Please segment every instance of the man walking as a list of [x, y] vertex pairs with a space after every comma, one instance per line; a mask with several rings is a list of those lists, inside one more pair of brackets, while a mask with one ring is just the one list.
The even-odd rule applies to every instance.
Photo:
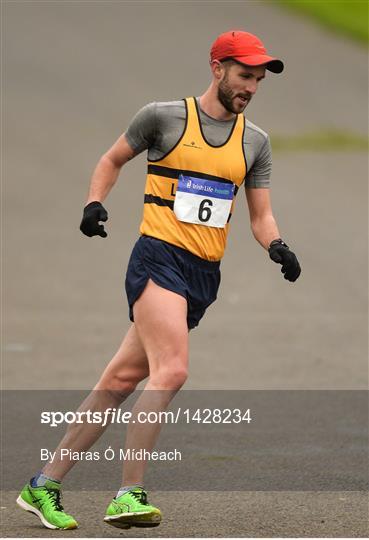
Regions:
[[[220, 262], [223, 256], [236, 196], [241, 185], [245, 183], [251, 226], [255, 238], [269, 253], [270, 258], [281, 265], [284, 278], [292, 282], [300, 276], [300, 267], [295, 255], [281, 238], [271, 208], [269, 188], [271, 168], [271, 155], [269, 139], [266, 133], [245, 119], [243, 112], [255, 93], [267, 70], [276, 73], [283, 72], [283, 62], [268, 55], [262, 42], [254, 35], [241, 31], [229, 31], [219, 36], [212, 45], [210, 57], [212, 80], [208, 89], [199, 97], [164, 103], [151, 103], [139, 111], [126, 131], [100, 160], [94, 172], [80, 228], [88, 236], [108, 236], [103, 225], [109, 217], [102, 204], [116, 181], [123, 165], [142, 151], [148, 150], [148, 164], [141, 235], [134, 247], [127, 270], [126, 288], [132, 324], [119, 349], [103, 373], [94, 390], [80, 407], [79, 411], [101, 411], [118, 406], [136, 387], [139, 382], [147, 377], [148, 381], [133, 410], [134, 418], [141, 410], [163, 412], [186, 380], [188, 367], [188, 332], [198, 325], [207, 308], [216, 298], [220, 280]], [[77, 527], [76, 519], [64, 512], [60, 502], [61, 481], [73, 465], [73, 461], [57, 459], [61, 447], [81, 451], [90, 448], [106, 428], [96, 424], [74, 424], [69, 427], [57, 450], [56, 459], [46, 465], [24, 488], [17, 501], [21, 507], [38, 515], [45, 526], [50, 528], [69, 529]], [[161, 511], [148, 503], [143, 483], [146, 462], [133, 460], [125, 462], [121, 487], [109, 506], [104, 519], [108, 524], [123, 528], [134, 526], [157, 526], [161, 519]], [[152, 450], [158, 437], [160, 424], [129, 423], [125, 447]]]

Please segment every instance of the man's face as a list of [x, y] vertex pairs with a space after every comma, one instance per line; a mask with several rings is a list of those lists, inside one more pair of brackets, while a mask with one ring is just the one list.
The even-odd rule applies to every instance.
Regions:
[[218, 84], [218, 98], [225, 109], [229, 112], [237, 114], [241, 113], [246, 107], [258, 88], [258, 84], [265, 76], [265, 67], [250, 67], [239, 64], [234, 64], [228, 65], [225, 63], [222, 67], [224, 73]]

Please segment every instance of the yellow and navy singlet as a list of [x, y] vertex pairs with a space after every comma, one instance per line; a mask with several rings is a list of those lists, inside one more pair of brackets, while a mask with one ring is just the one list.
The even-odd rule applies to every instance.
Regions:
[[243, 146], [243, 139], [245, 127], [245, 119], [242, 113], [236, 116], [232, 129], [224, 144], [217, 146], [211, 145], [205, 138], [202, 130], [196, 98], [185, 98], [186, 112], [186, 121], [183, 134], [175, 146], [159, 160], [149, 160], [145, 191], [143, 219], [140, 228], [141, 234], [154, 237], [180, 247], [204, 259], [211, 261], [219, 261], [224, 253], [235, 196], [246, 175], [246, 163]]

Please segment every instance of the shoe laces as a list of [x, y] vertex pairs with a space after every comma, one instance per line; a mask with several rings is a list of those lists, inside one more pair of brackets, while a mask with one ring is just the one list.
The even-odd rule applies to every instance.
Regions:
[[47, 488], [45, 487], [51, 503], [55, 510], [59, 511], [63, 511], [64, 509], [61, 503], [61, 494], [60, 490], [52, 488]]
[[144, 505], [147, 505], [148, 503], [147, 499], [147, 495], [145, 491], [143, 490], [139, 490], [135, 491], [132, 491], [130, 492], [133, 497], [139, 502]]

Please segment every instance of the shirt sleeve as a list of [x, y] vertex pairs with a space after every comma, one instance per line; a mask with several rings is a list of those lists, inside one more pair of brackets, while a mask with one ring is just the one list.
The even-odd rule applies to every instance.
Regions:
[[251, 168], [247, 173], [245, 183], [245, 188], [270, 188], [270, 181], [272, 166], [272, 154], [270, 141], [269, 136], [267, 136]]
[[138, 111], [132, 120], [124, 134], [129, 144], [136, 154], [138, 154], [152, 146], [155, 140], [156, 132], [156, 103], [154, 102], [146, 105]]

